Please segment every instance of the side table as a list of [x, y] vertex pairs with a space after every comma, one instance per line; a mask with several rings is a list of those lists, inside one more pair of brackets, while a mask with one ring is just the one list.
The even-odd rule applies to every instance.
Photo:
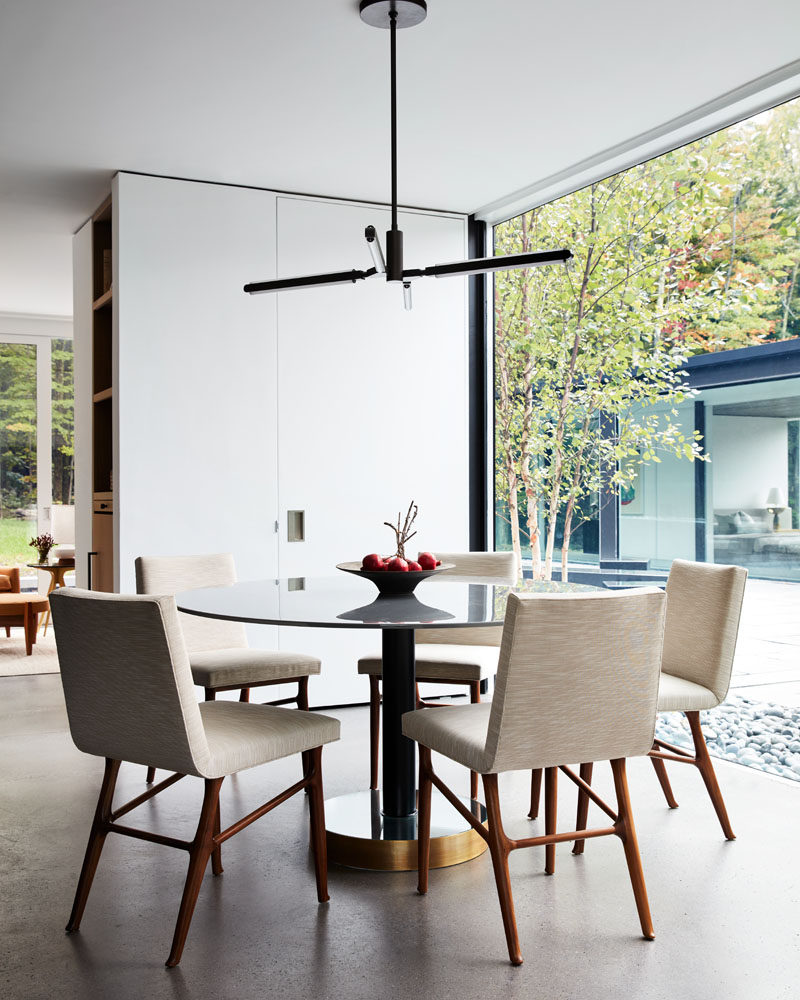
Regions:
[[[50, 574], [50, 581], [47, 592], [47, 596], [56, 589], [65, 586], [65, 576], [67, 572], [74, 571], [75, 567], [75, 559], [70, 559], [51, 564], [26, 564], [29, 568], [33, 568]], [[46, 631], [50, 618], [49, 605], [40, 626], [43, 630], [43, 635], [46, 635]]]

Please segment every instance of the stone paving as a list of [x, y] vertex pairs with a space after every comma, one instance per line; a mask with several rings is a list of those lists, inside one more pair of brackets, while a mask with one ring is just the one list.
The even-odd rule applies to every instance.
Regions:
[[771, 702], [800, 708], [800, 583], [749, 580], [746, 589], [731, 686], [736, 693], [751, 699]]

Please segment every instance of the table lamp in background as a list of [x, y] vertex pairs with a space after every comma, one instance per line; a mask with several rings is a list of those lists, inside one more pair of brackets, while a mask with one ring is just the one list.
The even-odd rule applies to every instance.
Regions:
[[783, 492], [779, 487], [774, 487], [769, 490], [766, 501], [766, 507], [769, 512], [773, 514], [773, 531], [779, 530], [779, 516], [786, 508], [786, 500]]

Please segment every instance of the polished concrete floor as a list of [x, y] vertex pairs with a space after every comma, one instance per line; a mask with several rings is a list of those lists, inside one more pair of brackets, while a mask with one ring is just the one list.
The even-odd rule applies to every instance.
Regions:
[[[509, 966], [489, 857], [432, 873], [429, 896], [416, 896], [414, 873], [376, 874], [331, 867], [329, 904], [317, 905], [308, 847], [304, 796], [296, 797], [224, 846], [224, 876], [206, 876], [180, 968], [164, 969], [185, 871], [186, 854], [110, 835], [79, 935], [64, 934], [103, 764], [76, 751], [68, 734], [58, 675], [0, 679], [0, 998], [142, 999], [147, 998], [438, 998], [618, 998], [762, 1000], [797, 997], [800, 974], [800, 867], [797, 858], [800, 786], [735, 765], [717, 764], [738, 841], [725, 843], [696, 772], [672, 767], [680, 809], [667, 811], [648, 762], [630, 764], [631, 789], [657, 937], [653, 943], [642, 940], [620, 845], [613, 837], [589, 842], [583, 858], [572, 857], [567, 844], [558, 848], [556, 876], [544, 876], [542, 849], [512, 855], [512, 880], [525, 965]], [[325, 751], [326, 795], [361, 789], [367, 776], [367, 710], [341, 710], [343, 739]], [[130, 823], [190, 837], [200, 801], [200, 782], [188, 778], [130, 816]], [[244, 773], [223, 788], [223, 823], [243, 814], [297, 778], [298, 761], [290, 760]], [[528, 777], [520, 772], [500, 778], [504, 812], [511, 835], [542, 829], [526, 820]], [[143, 789], [143, 768], [124, 765], [119, 794], [131, 797]], [[562, 781], [561, 828], [572, 822], [574, 796]], [[466, 789], [466, 773], [443, 765], [441, 771], [457, 788]], [[604, 766], [595, 784], [610, 793]]]

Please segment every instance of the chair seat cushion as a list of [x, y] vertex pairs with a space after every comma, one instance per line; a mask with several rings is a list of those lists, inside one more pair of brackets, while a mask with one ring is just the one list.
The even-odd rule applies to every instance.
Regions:
[[341, 725], [337, 719], [317, 713], [252, 704], [226, 701], [200, 703], [200, 711], [210, 752], [209, 760], [203, 770], [203, 777], [220, 777], [264, 763], [295, 754], [339, 739]]
[[403, 714], [402, 725], [404, 735], [450, 758], [472, 770], [482, 772], [488, 768], [488, 759], [485, 748], [491, 703], [452, 707], [448, 706], [423, 709]]
[[[451, 680], [464, 682], [479, 681], [496, 674], [500, 648], [493, 646], [483, 646], [459, 644], [416, 644], [416, 676], [419, 681]], [[381, 675], [382, 669], [381, 655], [361, 657], [358, 662], [358, 670], [359, 674]]]
[[658, 711], [696, 711], [712, 708], [719, 704], [719, 700], [711, 690], [699, 684], [662, 671], [660, 675], [658, 701]]
[[190, 663], [195, 684], [214, 689], [238, 685], [256, 685], [268, 681], [291, 680], [320, 672], [321, 660], [308, 655], [283, 651], [261, 650], [242, 647], [189, 653]]

